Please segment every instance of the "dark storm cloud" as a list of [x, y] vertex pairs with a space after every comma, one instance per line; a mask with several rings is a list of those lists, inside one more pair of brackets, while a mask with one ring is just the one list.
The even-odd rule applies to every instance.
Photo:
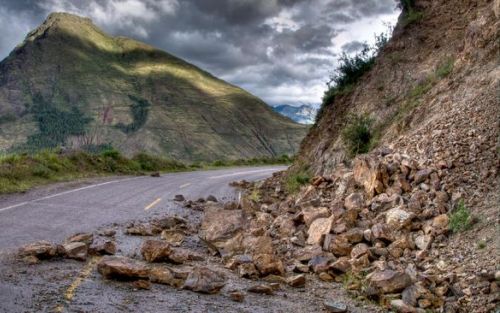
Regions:
[[365, 43], [364, 43], [357, 41], [353, 41], [342, 45], [341, 50], [344, 52], [349, 54], [352, 53], [360, 51], [365, 47]]
[[381, 16], [393, 22], [397, 14], [395, 0], [0, 0], [0, 26], [4, 33], [0, 37], [0, 58], [4, 57], [21, 41], [28, 31], [39, 25], [50, 11], [64, 11], [90, 17], [99, 26], [111, 34], [132, 37], [159, 47], [204, 68], [221, 77], [248, 89], [271, 104], [311, 102], [319, 102], [326, 80], [335, 63], [335, 55], [343, 50], [347, 52], [356, 50], [360, 43], [372, 37], [374, 31], [381, 29]]

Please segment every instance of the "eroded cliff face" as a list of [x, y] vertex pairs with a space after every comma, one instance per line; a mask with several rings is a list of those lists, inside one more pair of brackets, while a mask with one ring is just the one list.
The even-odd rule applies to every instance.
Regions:
[[375, 67], [362, 78], [350, 94], [337, 98], [334, 103], [327, 107], [322, 117], [303, 142], [299, 155], [299, 162], [310, 165], [314, 174], [330, 175], [334, 170], [336, 165], [348, 159], [341, 136], [347, 114], [367, 113], [376, 121], [374, 127], [380, 135], [378, 147], [387, 146], [426, 162], [430, 160], [450, 162], [462, 171], [472, 171], [470, 179], [481, 181], [487, 176], [496, 173], [496, 142], [498, 137], [499, 93], [499, 1], [416, 1], [416, 9], [422, 13], [422, 18], [406, 26], [402, 16], [393, 37], [377, 58]]

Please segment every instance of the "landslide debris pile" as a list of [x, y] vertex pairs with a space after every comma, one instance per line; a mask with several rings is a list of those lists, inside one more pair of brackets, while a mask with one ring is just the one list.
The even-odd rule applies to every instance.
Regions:
[[[311, 273], [298, 273], [287, 267], [270, 235], [240, 203], [220, 203], [212, 196], [194, 201], [184, 199], [183, 195], [176, 195], [175, 200], [184, 207], [186, 218], [175, 215], [101, 228], [91, 233], [81, 233], [71, 236], [59, 244], [41, 241], [21, 247], [17, 255], [19, 260], [29, 266], [35, 266], [41, 262], [53, 262], [54, 270], [63, 262], [87, 261], [87, 266], [101, 274], [87, 280], [97, 279], [92, 288], [108, 288], [98, 285], [110, 280], [130, 286], [129, 292], [136, 290], [150, 290], [162, 302], [172, 296], [167, 289], [186, 290], [216, 297], [212, 301], [218, 302], [218, 306], [236, 311], [274, 312], [286, 308], [302, 312], [326, 310], [330, 312], [379, 312], [379, 308], [369, 303], [359, 303], [349, 298], [335, 286], [320, 280]], [[85, 297], [85, 291], [80, 291], [78, 297]]]
[[[426, 164], [386, 148], [373, 153], [356, 157], [350, 167], [342, 164], [336, 167], [331, 176], [317, 176], [296, 195], [286, 196], [282, 190], [279, 175], [248, 192], [254, 200], [259, 193], [259, 201], [243, 200], [243, 210], [254, 216], [249, 232], [269, 237], [279, 255], [273, 256], [272, 271], [279, 274], [282, 270], [280, 259], [284, 264], [285, 270], [300, 273], [315, 272], [321, 280], [341, 282], [356, 297], [377, 301], [382, 307], [400, 312], [490, 312], [498, 305], [500, 298], [498, 265], [500, 257], [496, 253], [478, 261], [474, 253], [465, 249], [476, 250], [475, 246], [458, 248], [451, 244], [450, 236], [452, 231], [473, 226], [478, 217], [467, 216], [457, 223], [457, 212], [465, 209], [460, 193], [449, 194], [443, 187], [448, 178], [449, 169], [445, 163]], [[225, 253], [238, 237], [234, 236], [221, 247]], [[259, 268], [257, 260], [253, 262]]]

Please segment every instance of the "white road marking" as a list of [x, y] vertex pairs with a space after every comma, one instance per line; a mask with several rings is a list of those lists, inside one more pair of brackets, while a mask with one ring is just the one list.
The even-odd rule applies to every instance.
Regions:
[[123, 179], [106, 182], [87, 186], [75, 189], [70, 190], [55, 194], [28, 201], [23, 202], [3, 208], [0, 209], [0, 212], [6, 211], [15, 208], [39, 201], [49, 199], [68, 194], [76, 192], [101, 186], [119, 182], [123, 182], [138, 179], [143, 177], [135, 177], [133, 178]]
[[158, 198], [146, 207], [145, 208], [144, 210], [146, 211], [150, 209], [160, 202], [162, 199], [160, 198]]
[[180, 186], [179, 185], [179, 189], [185, 188], [186, 187], [192, 184], [190, 183], [185, 183], [187, 184], [184, 184]]
[[249, 171], [239, 172], [228, 174], [216, 176], [209, 177], [209, 179], [214, 179], [226, 177], [242, 175], [243, 174], [247, 174], [265, 172], [274, 172], [278, 170], [275, 168], [271, 169], [257, 170]]

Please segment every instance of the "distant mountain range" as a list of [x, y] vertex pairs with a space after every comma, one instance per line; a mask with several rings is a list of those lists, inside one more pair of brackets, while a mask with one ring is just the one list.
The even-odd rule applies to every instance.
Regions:
[[299, 106], [281, 105], [274, 107], [275, 111], [289, 118], [298, 123], [303, 124], [314, 124], [316, 115], [318, 110], [318, 106], [312, 105], [304, 105]]
[[273, 111], [266, 103], [242, 89], [217, 78], [207, 72], [172, 55], [148, 45], [128, 38], [111, 36], [103, 32], [88, 19], [65, 13], [53, 13], [0, 63], [0, 152], [44, 149], [60, 146], [74, 149], [91, 148], [110, 145], [128, 155], [143, 151], [188, 161], [246, 158], [294, 154], [308, 127], [295, 123]]

